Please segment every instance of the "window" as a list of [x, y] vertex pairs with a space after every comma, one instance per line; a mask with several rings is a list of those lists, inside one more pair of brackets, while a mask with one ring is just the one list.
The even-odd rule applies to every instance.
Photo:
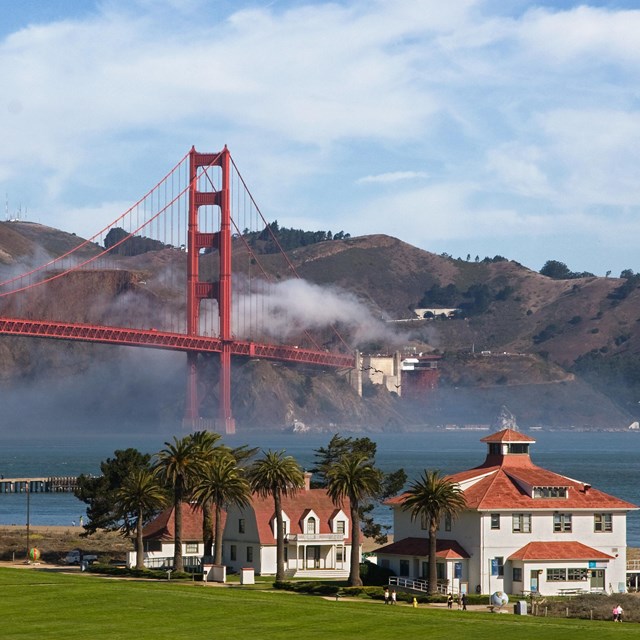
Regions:
[[147, 551], [153, 551], [157, 552], [162, 550], [162, 544], [160, 540], [150, 540], [146, 542], [146, 547]]
[[196, 543], [186, 543], [185, 546], [185, 553], [188, 554], [197, 554], [198, 552], [198, 544]]
[[512, 578], [513, 582], [522, 582], [523, 578], [523, 572], [522, 568], [518, 567], [514, 567], [513, 569]]
[[612, 513], [595, 513], [594, 516], [594, 532], [612, 532]]
[[517, 514], [513, 514], [512, 523], [512, 531], [515, 533], [531, 533], [531, 514], [515, 513]]
[[556, 581], [566, 581], [566, 568], [547, 568], [547, 581], [551, 582]]
[[230, 557], [231, 561], [236, 561], [237, 559], [237, 549], [236, 545], [231, 545], [230, 548]]
[[567, 581], [586, 581], [588, 577], [588, 570], [583, 568], [569, 568], [567, 571]]
[[529, 445], [524, 443], [509, 443], [508, 446], [508, 452], [512, 454], [529, 454]]
[[287, 521], [283, 521], [282, 526], [282, 530], [283, 536], [285, 539], [288, 533], [288, 525]]
[[498, 513], [492, 513], [491, 516], [491, 529], [494, 530], [499, 530], [500, 528], [500, 514]]
[[564, 513], [554, 513], [553, 524], [553, 528], [554, 532], [559, 532], [564, 533], [572, 531], [572, 515]]
[[497, 569], [498, 573], [496, 574], [500, 577], [504, 577], [504, 558], [502, 557], [496, 557], [495, 560], [497, 565]]
[[288, 548], [286, 545], [284, 548], [284, 555], [283, 559], [286, 566], [288, 563], [289, 558], [288, 557]]
[[344, 562], [344, 547], [337, 547], [336, 550], [336, 563], [340, 563]]
[[249, 562], [253, 562], [253, 548], [252, 546], [248, 546], [246, 550], [246, 561]]
[[567, 498], [567, 487], [534, 487], [533, 492], [533, 498]]
[[345, 521], [340, 520], [336, 522], [336, 533], [345, 535], [345, 529], [346, 531]]
[[245, 533], [245, 519], [242, 518], [238, 520], [238, 532], [242, 534], [243, 533]]
[[407, 560], [401, 559], [399, 563], [400, 575], [403, 576], [409, 576], [409, 560]]
[[315, 518], [311, 517], [307, 520], [307, 534], [312, 534], [312, 535], [316, 534], [316, 522]]
[[452, 519], [451, 514], [447, 513], [445, 513], [444, 520], [445, 527], [445, 531], [446, 531], [450, 532], [452, 527]]
[[488, 453], [492, 455], [499, 455], [502, 453], [500, 444], [498, 443], [489, 443]]

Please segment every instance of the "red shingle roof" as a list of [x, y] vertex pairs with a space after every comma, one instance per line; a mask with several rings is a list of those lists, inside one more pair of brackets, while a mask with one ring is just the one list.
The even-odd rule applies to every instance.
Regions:
[[561, 560], [610, 560], [614, 559], [612, 556], [600, 551], [578, 542], [573, 541], [561, 542], [549, 541], [551, 542], [531, 542], [509, 556], [508, 560], [538, 561]]
[[536, 440], [518, 431], [507, 428], [481, 439], [480, 442], [491, 443], [499, 443], [503, 442], [518, 443], [535, 443]]
[[[155, 539], [165, 541], [170, 541], [174, 540], [175, 523], [175, 514], [173, 506], [166, 509], [155, 519], [144, 527], [142, 536], [146, 539]], [[184, 542], [202, 541], [202, 524], [203, 518], [202, 511], [191, 504], [187, 503], [183, 503], [182, 508], [182, 538]]]
[[[462, 485], [467, 503], [467, 508], [479, 510], [542, 509], [589, 509], [626, 510], [637, 509], [636, 505], [594, 489], [590, 485], [544, 469], [533, 464], [528, 454], [516, 453], [487, 454], [484, 462], [478, 467], [447, 476], [448, 480]], [[482, 439], [481, 442], [536, 442], [531, 438], [515, 430], [506, 429]], [[529, 492], [525, 491], [525, 487], [567, 487], [567, 497], [557, 498], [533, 498]], [[407, 493], [388, 499], [385, 503], [392, 506], [401, 505]]]
[[[290, 518], [290, 534], [301, 534], [306, 533], [303, 529], [303, 519], [312, 510], [320, 520], [318, 534], [334, 533], [331, 527], [331, 520], [337, 515], [338, 509], [342, 510], [349, 520], [350, 508], [350, 502], [346, 500], [344, 505], [339, 505], [337, 510], [335, 505], [324, 489], [311, 489], [297, 492], [294, 496], [282, 497], [282, 510]], [[271, 524], [275, 515], [272, 497], [262, 498], [255, 494], [252, 497], [251, 504], [255, 513], [260, 543], [265, 544], [276, 544]], [[351, 527], [349, 526], [349, 537], [346, 541], [351, 542]]]
[[[319, 517], [319, 527], [318, 533], [334, 533], [331, 527], [331, 522], [341, 509], [349, 520], [350, 508], [349, 500], [337, 508], [324, 489], [300, 490], [296, 495], [282, 498], [282, 510], [290, 519], [290, 533], [295, 534], [306, 533], [303, 529], [303, 519], [311, 510]], [[259, 540], [262, 544], [276, 544], [271, 524], [275, 515], [272, 497], [262, 498], [255, 493], [250, 500], [256, 518]], [[170, 507], [162, 512], [157, 518], [143, 528], [144, 539], [156, 539], [164, 541], [174, 541], [175, 522], [174, 509]], [[182, 541], [202, 541], [202, 512], [191, 504], [183, 503], [182, 510]], [[349, 536], [345, 541], [351, 543], [351, 525], [348, 526]], [[226, 520], [226, 512], [222, 517]]]
[[[409, 537], [379, 548], [374, 553], [378, 554], [407, 556], [428, 557], [429, 553], [429, 539], [425, 538]], [[464, 548], [455, 540], [441, 539], [436, 539], [436, 557], [446, 559], [462, 559], [470, 557]]]

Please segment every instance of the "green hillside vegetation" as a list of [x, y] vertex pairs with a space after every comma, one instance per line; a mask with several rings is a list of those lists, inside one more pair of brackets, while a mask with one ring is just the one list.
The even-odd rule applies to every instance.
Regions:
[[[281, 428], [297, 418], [312, 426], [336, 424], [357, 430], [423, 429], [449, 423], [491, 422], [503, 405], [517, 404], [521, 427], [536, 426], [623, 429], [640, 417], [640, 369], [635, 363], [640, 353], [640, 275], [628, 268], [617, 278], [575, 272], [561, 262], [550, 259], [538, 273], [502, 256], [464, 259], [430, 253], [386, 235], [352, 237], [346, 232], [288, 230], [274, 222], [261, 234], [243, 234], [257, 255], [249, 254], [240, 236], [234, 237], [234, 268], [257, 260], [275, 282], [293, 277], [283, 256], [273, 252], [276, 238], [301, 278], [309, 282], [352, 294], [362, 304], [360, 318], [378, 323], [379, 335], [369, 335], [358, 342], [340, 327], [347, 344], [368, 353], [390, 353], [405, 349], [442, 355], [440, 390], [410, 402], [379, 387], [365, 385], [364, 399], [357, 396], [343, 378], [317, 368], [234, 360], [234, 377], [244, 391], [233, 395], [234, 413], [239, 426]], [[54, 410], [80, 419], [165, 420], [181, 421], [184, 400], [182, 384], [161, 388], [163, 370], [169, 383], [185, 376], [182, 354], [165, 355], [169, 365], [156, 366], [159, 356], [140, 351], [134, 358], [113, 347], [10, 338], [0, 342], [0, 375], [14, 399], [24, 384], [46, 390], [29, 394], [28, 410], [50, 397], [63, 399]], [[75, 274], [70, 281], [57, 280], [47, 292], [35, 293], [18, 309], [5, 299], [0, 313], [8, 316], [33, 309], [55, 318], [63, 313], [82, 323], [125, 324], [133, 314], [149, 327], [161, 326], [164, 315], [180, 314], [184, 308], [185, 251], [138, 238], [125, 241], [113, 268]], [[12, 275], [33, 256], [58, 255], [84, 242], [74, 235], [32, 223], [0, 222], [0, 278]], [[453, 320], [420, 320], [413, 309], [432, 306], [457, 307], [462, 312]], [[200, 258], [204, 278], [216, 278], [216, 256], [211, 253]], [[203, 398], [203, 409], [215, 414], [215, 392]], [[338, 343], [329, 329], [319, 339], [329, 349]], [[212, 385], [217, 380], [217, 359], [207, 359]], [[90, 243], [83, 246], [84, 255], [94, 255], [100, 248]], [[73, 402], [66, 400], [65, 383], [73, 390]], [[123, 235], [117, 230], [107, 242], [114, 243]], [[133, 372], [132, 361], [145, 372]], [[492, 354], [479, 362], [482, 352]], [[482, 406], [481, 416], [472, 415]]]

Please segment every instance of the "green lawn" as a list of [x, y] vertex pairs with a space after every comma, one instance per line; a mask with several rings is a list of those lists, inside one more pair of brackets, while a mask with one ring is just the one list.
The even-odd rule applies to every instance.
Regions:
[[0, 573], [0, 610], [2, 617], [0, 636], [3, 640], [22, 639], [91, 640], [108, 639], [155, 640], [180, 638], [270, 640], [293, 638], [387, 640], [391, 638], [409, 638], [494, 640], [500, 636], [536, 640], [640, 637], [640, 625], [629, 623], [596, 622], [422, 608], [414, 609], [408, 606], [385, 606], [378, 601], [336, 601], [278, 591], [256, 591], [240, 587], [218, 588], [197, 583], [164, 582], [147, 582], [106, 578], [88, 574], [71, 575], [42, 570], [1, 568]]

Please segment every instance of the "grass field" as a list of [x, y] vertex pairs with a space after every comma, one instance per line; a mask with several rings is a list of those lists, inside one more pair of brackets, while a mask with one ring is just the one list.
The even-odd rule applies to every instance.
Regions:
[[463, 639], [494, 640], [498, 637], [516, 637], [520, 640], [587, 639], [640, 638], [640, 625], [631, 623], [596, 622], [477, 612], [462, 612], [422, 607], [415, 609], [407, 605], [385, 606], [378, 601], [342, 599], [338, 601], [272, 590], [260, 591], [240, 587], [220, 588], [200, 583], [158, 582], [111, 579], [83, 573], [67, 574], [49, 570], [0, 568], [0, 610], [2, 617], [0, 636], [3, 640], [24, 639], [96, 640], [105, 639], [159, 640], [171, 638], [274, 640], [291, 638], [387, 640], [391, 638]]

